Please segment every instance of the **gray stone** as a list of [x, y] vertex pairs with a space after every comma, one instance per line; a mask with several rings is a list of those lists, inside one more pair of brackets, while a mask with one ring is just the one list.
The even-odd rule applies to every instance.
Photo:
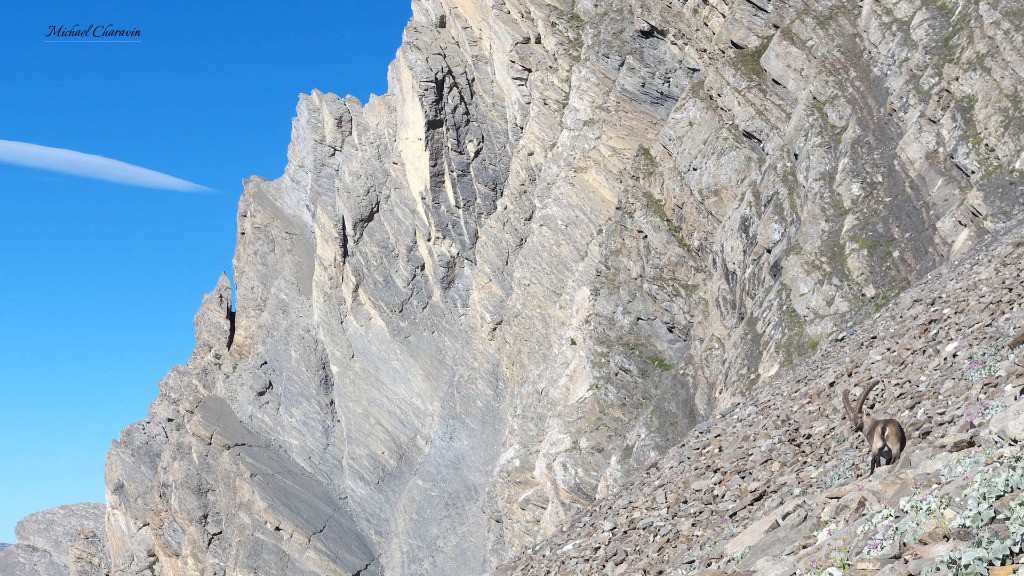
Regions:
[[[108, 455], [106, 531], [110, 570], [116, 575], [269, 574], [482, 574], [502, 564], [513, 573], [587, 573], [719, 568], [748, 551], [747, 565], [786, 569], [816, 543], [813, 507], [828, 490], [865, 491], [864, 508], [850, 507], [849, 522], [861, 523], [916, 477], [935, 473], [911, 459], [867, 478], [866, 448], [843, 421], [838, 392], [874, 376], [884, 379], [868, 410], [919, 424], [909, 441], [927, 444], [956, 433], [968, 404], [996, 396], [1002, 375], [964, 383], [965, 355], [1012, 338], [1019, 316], [1021, 167], [1022, 16], [1010, 0], [965, 1], [955, 12], [915, 0], [844, 2], [417, 0], [383, 94], [364, 103], [315, 90], [299, 99], [283, 176], [247, 179], [239, 205], [233, 288], [223, 275], [198, 307], [192, 360], [169, 371], [145, 420], [127, 427]], [[68, 533], [83, 574], [104, 566], [88, 562], [96, 541], [76, 531]], [[609, 522], [608, 541], [583, 546]]]
[[[103, 572], [85, 572], [78, 568], [89, 563], [105, 567], [107, 553], [104, 537], [104, 505], [84, 503], [62, 506], [32, 514], [20, 521], [15, 528], [17, 544], [0, 546], [0, 573], [4, 576], [96, 576]], [[91, 534], [89, 547], [79, 547], [79, 533]]]
[[991, 430], [1002, 438], [1016, 442], [1024, 441], [1024, 401], [1018, 400], [1011, 404], [1004, 410], [993, 417], [990, 423]]
[[909, 568], [906, 562], [901, 560], [892, 562], [887, 565], [882, 567], [876, 574], [879, 576], [908, 576], [910, 573]]

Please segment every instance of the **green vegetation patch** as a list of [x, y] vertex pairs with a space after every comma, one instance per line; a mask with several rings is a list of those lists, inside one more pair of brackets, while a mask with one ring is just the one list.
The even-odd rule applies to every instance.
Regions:
[[658, 356], [654, 356], [651, 360], [652, 364], [660, 371], [665, 372], [672, 370], [674, 368], [674, 364], [668, 363], [665, 359]]
[[735, 51], [734, 62], [737, 69], [742, 72], [751, 76], [758, 77], [763, 71], [760, 61], [763, 56], [766, 52], [770, 43], [770, 38], [758, 46]]

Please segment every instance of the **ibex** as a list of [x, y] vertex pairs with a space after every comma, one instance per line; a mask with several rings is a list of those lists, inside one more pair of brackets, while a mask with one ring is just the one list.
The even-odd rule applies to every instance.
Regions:
[[869, 476], [873, 473], [876, 467], [881, 466], [881, 459], [885, 458], [888, 464], [893, 464], [899, 461], [900, 456], [906, 444], [906, 437], [903, 428], [896, 419], [875, 419], [871, 416], [862, 414], [863, 406], [868, 396], [875, 386], [879, 383], [879, 379], [875, 379], [866, 386], [855, 408], [851, 405], [848, 389], [843, 391], [843, 398], [845, 409], [850, 420], [854, 431], [863, 433], [868, 443], [871, 460], [871, 465]]

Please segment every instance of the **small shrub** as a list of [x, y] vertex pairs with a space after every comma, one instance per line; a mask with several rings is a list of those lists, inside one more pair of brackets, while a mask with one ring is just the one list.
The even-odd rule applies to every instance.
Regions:
[[658, 356], [656, 356], [651, 359], [653, 365], [659, 370], [665, 372], [672, 370], [675, 366], [673, 364], [669, 363], [664, 359]]

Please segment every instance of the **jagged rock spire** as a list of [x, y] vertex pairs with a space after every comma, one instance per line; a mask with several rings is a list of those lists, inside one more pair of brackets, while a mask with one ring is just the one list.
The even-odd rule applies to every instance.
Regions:
[[214, 289], [205, 295], [194, 319], [196, 344], [193, 356], [198, 359], [213, 353], [226, 353], [230, 346], [234, 328], [234, 312], [231, 305], [232, 295], [231, 283], [225, 272], [222, 272]]

